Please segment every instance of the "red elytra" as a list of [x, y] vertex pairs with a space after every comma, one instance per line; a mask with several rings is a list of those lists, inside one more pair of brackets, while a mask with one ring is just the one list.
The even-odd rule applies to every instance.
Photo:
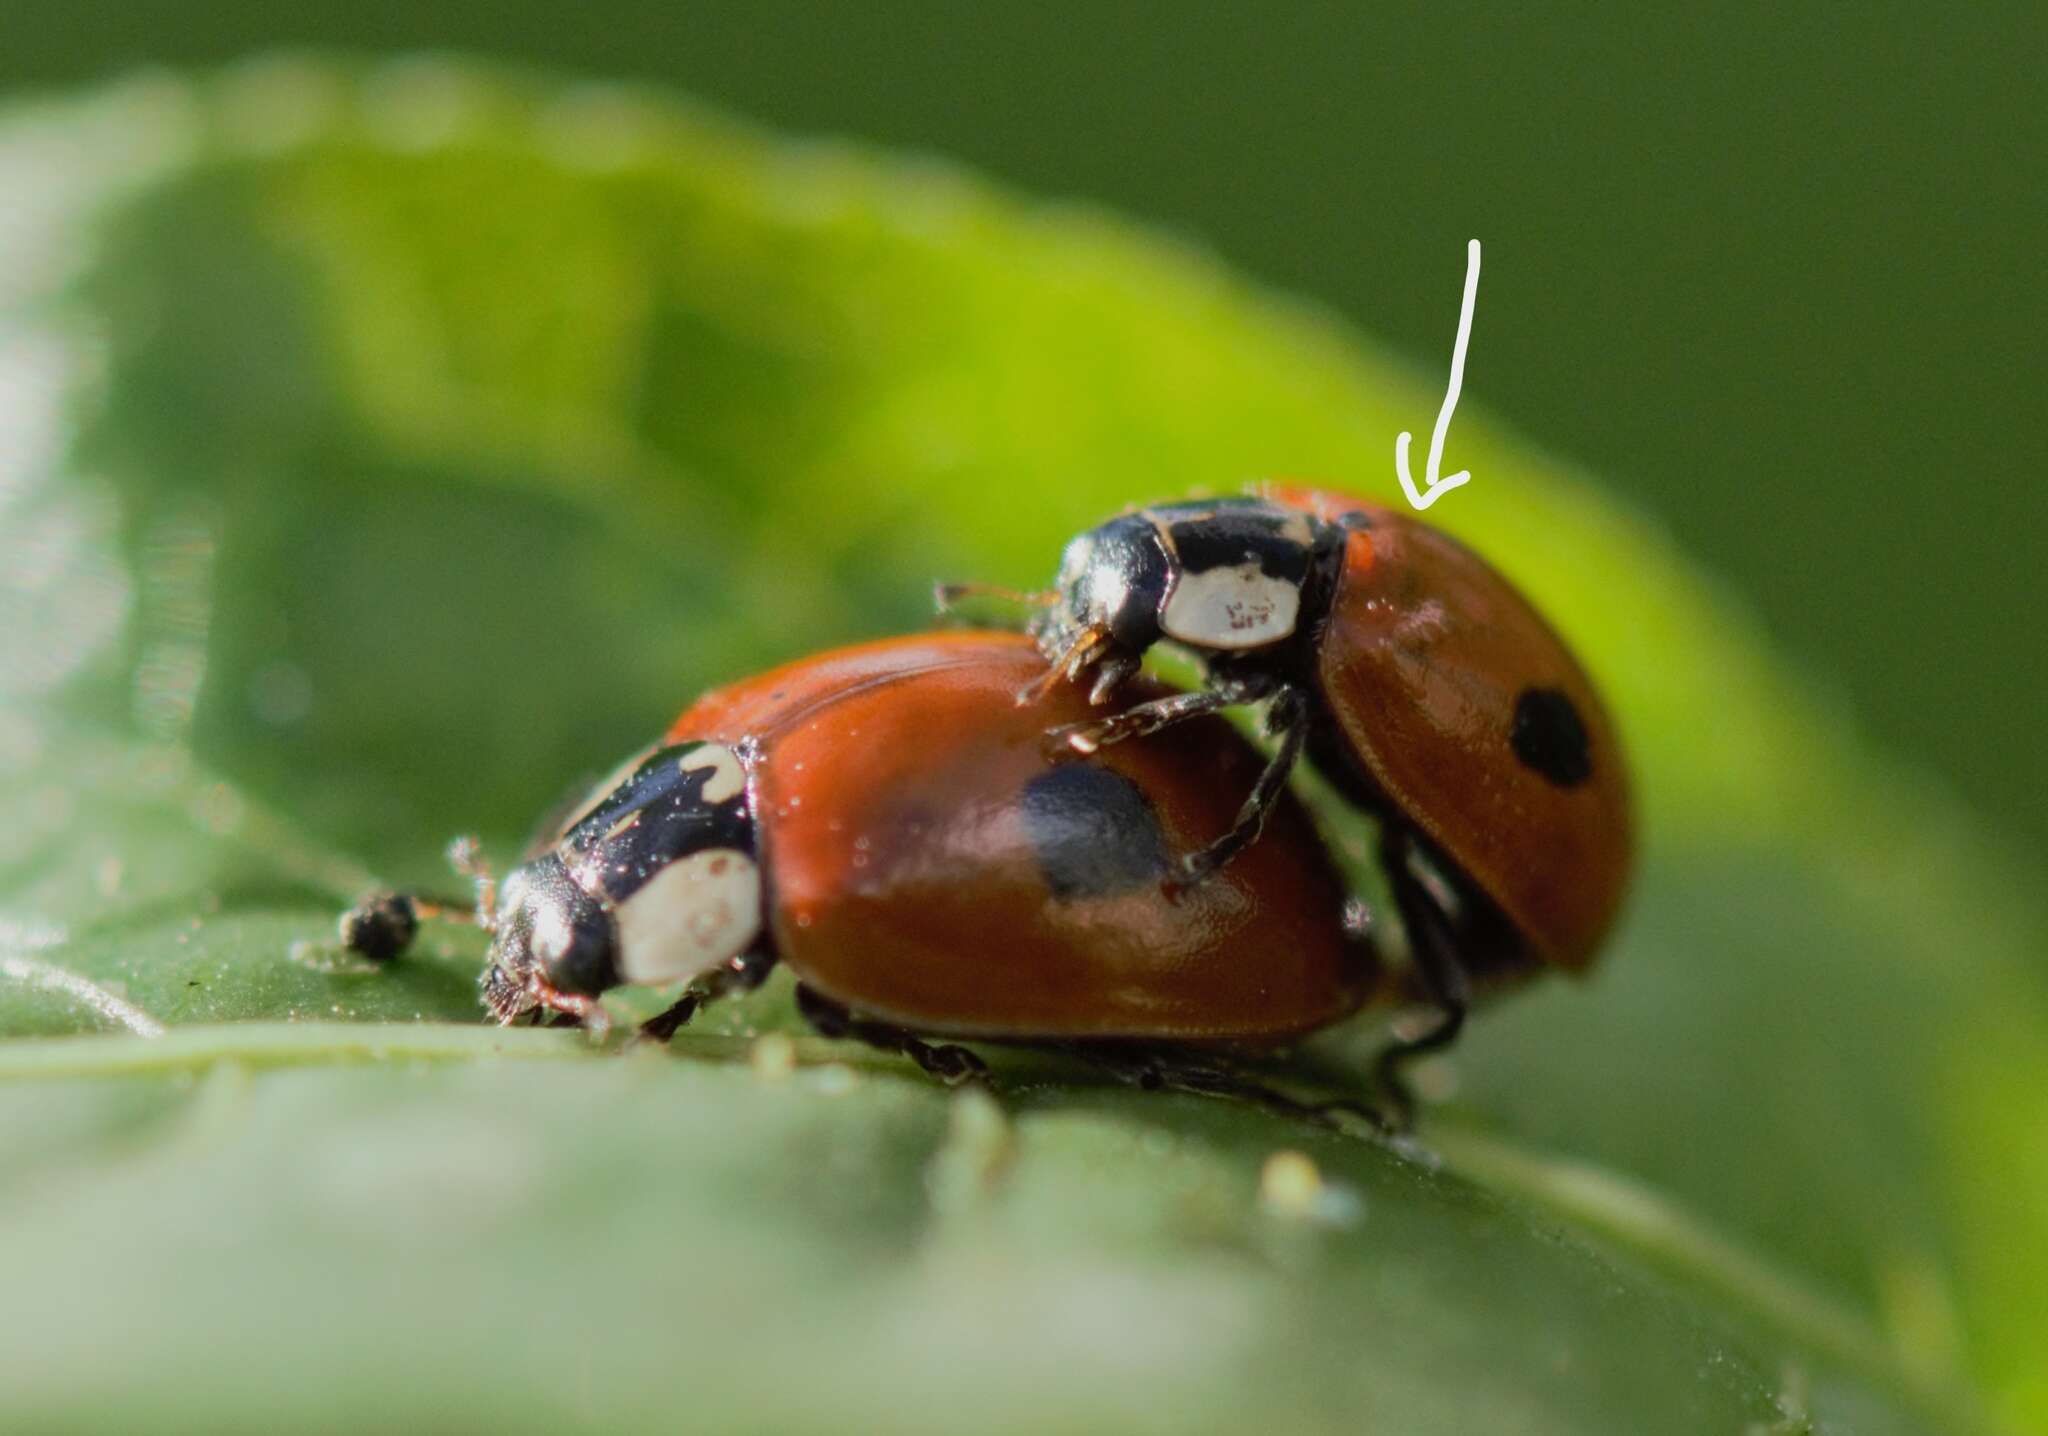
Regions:
[[919, 1032], [965, 1036], [1257, 1041], [1285, 1039], [1349, 1016], [1374, 990], [1375, 964], [1342, 922], [1346, 892], [1306, 815], [1291, 798], [1275, 807], [1261, 842], [1214, 880], [1169, 896], [1172, 862], [1225, 828], [1262, 761], [1222, 719], [1208, 719], [1085, 760], [1056, 754], [1043, 738], [1048, 727], [1088, 717], [1085, 699], [1061, 685], [1020, 706], [1015, 695], [1045, 672], [1035, 646], [1021, 635], [957, 632], [881, 641], [803, 660], [706, 695], [673, 723], [666, 741], [713, 740], [747, 754], [772, 949], [802, 983], [857, 1013]]
[[[1519, 591], [1486, 562], [1442, 530], [1392, 508], [1308, 487], [1270, 486], [1264, 496], [1336, 524], [1355, 514], [1367, 521], [1347, 533], [1342, 570], [1324, 627], [1316, 637], [1314, 678], [1321, 703], [1342, 736], [1342, 751], [1372, 790], [1430, 838], [1503, 911], [1542, 962], [1581, 971], [1595, 956], [1616, 918], [1632, 872], [1633, 828], [1627, 765], [1612, 719], [1577, 659]], [[1584, 730], [1584, 756], [1562, 782], [1516, 754], [1517, 713], [1532, 694], [1562, 693]]]
[[[1071, 539], [1028, 627], [1050, 665], [1047, 683], [1087, 692], [1098, 713], [1051, 733], [1081, 753], [1155, 740], [1177, 724], [1227, 708], [1262, 705], [1275, 748], [1226, 831], [1183, 861], [1181, 879], [1193, 889], [1252, 852], [1296, 762], [1306, 754], [1344, 796], [1377, 821], [1382, 869], [1409, 955], [1412, 984], [1440, 1010], [1437, 1026], [1405, 1040], [1381, 1059], [1382, 1076], [1455, 1040], [1474, 997], [1549, 967], [1583, 971], [1612, 927], [1628, 883], [1633, 845], [1627, 766], [1611, 719], [1576, 658], [1524, 597], [1484, 560], [1430, 524], [1385, 506], [1302, 486], [1271, 486], [1246, 496], [1162, 503], [1128, 510]], [[1122, 700], [1146, 652], [1158, 642], [1179, 646], [1204, 664], [1200, 687], [1165, 698]]]

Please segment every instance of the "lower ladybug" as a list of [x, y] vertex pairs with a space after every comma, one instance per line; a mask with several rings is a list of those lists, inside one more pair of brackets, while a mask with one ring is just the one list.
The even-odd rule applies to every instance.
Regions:
[[1162, 697], [1139, 691], [1122, 711], [1052, 728], [1075, 752], [1090, 753], [1237, 705], [1264, 703], [1276, 750], [1232, 821], [1183, 862], [1180, 880], [1196, 890], [1245, 856], [1284, 796], [1287, 775], [1305, 750], [1339, 791], [1379, 821], [1384, 868], [1412, 957], [1412, 977], [1439, 1009], [1439, 1022], [1389, 1060], [1454, 1041], [1475, 986], [1502, 985], [1551, 966], [1579, 972], [1589, 964], [1617, 915], [1633, 862], [1628, 772], [1614, 726], [1581, 665], [1527, 600], [1484, 560], [1435, 527], [1387, 507], [1322, 491], [1270, 486], [1251, 496], [1168, 504], [1130, 511], [1078, 536], [1066, 548], [1054, 590], [1026, 598], [1040, 607], [1029, 626], [1052, 667], [1040, 685], [1084, 685], [1097, 706], [1125, 693], [1149, 647], [1166, 641], [1200, 658], [1207, 671], [1202, 689]]
[[[493, 933], [483, 1001], [502, 1023], [550, 1011], [601, 1026], [599, 995], [618, 984], [686, 984], [676, 1004], [643, 1029], [668, 1037], [707, 1000], [755, 986], [779, 963], [795, 974], [799, 1009], [816, 1028], [901, 1052], [949, 1080], [984, 1071], [966, 1048], [924, 1040], [931, 1036], [1062, 1046], [1151, 1082], [1288, 1100], [1233, 1075], [1217, 1053], [1241, 1045], [1273, 1045], [1348, 1017], [1375, 994], [1378, 968], [1337, 873], [1304, 811], [1288, 797], [1274, 802], [1263, 841], [1198, 891], [1170, 894], [1182, 858], [1227, 821], [1262, 760], [1221, 718], [1079, 761], [1045, 744], [1046, 727], [1085, 718], [1086, 700], [1061, 686], [1020, 707], [1014, 696], [1045, 667], [1024, 635], [952, 632], [879, 642], [812, 657], [704, 696], [659, 741], [604, 780], [494, 892], [480, 874], [477, 920]], [[359, 951], [402, 948], [418, 902], [382, 893], [344, 919], [344, 934]], [[1167, 690], [1136, 679], [1139, 695], [1157, 699]]]

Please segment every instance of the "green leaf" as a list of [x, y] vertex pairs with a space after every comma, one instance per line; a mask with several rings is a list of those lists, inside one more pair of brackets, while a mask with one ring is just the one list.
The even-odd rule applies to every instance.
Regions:
[[[1522, 581], [1585, 654], [1616, 705], [1640, 775], [1645, 867], [1625, 928], [1589, 983], [1553, 982], [1486, 1015], [1434, 1080], [1450, 1097], [1400, 1151], [1214, 1102], [1106, 1089], [1083, 1071], [1013, 1060], [998, 1098], [947, 1094], [889, 1060], [799, 1034], [779, 985], [716, 1013], [667, 1052], [597, 1052], [576, 1035], [478, 1026], [476, 933], [439, 934], [387, 971], [344, 960], [331, 944], [334, 911], [374, 881], [447, 883], [438, 855], [457, 830], [506, 855], [560, 791], [639, 745], [702, 687], [832, 642], [924, 625], [934, 576], [1042, 583], [1065, 535], [1129, 501], [1282, 473], [1390, 495], [1392, 435], [1431, 416], [1439, 391], [1319, 315], [1099, 213], [1026, 203], [936, 164], [777, 141], [646, 95], [417, 62], [374, 69], [266, 61], [199, 82], [155, 78], [14, 114], [0, 132], [9, 260], [0, 291], [0, 810], [0, 1224], [0, 1401], [26, 1425], [531, 1427], [679, 1419], [709, 1427], [1796, 1431], [1964, 1431], [2048, 1421], [2036, 1354], [2048, 1338], [2048, 1048], [2040, 915], [2022, 875], [1942, 802], [1875, 759], [1651, 526], [1466, 403], [1451, 442], [1475, 482], [1431, 511]], [[1303, 1054], [1301, 1071], [1343, 1086], [1381, 1033], [1367, 1023]]]

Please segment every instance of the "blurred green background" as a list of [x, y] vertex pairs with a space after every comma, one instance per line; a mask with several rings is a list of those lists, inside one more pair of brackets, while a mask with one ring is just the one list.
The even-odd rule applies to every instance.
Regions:
[[[1949, 776], [1976, 806], [2038, 846], [2048, 835], [2048, 753], [2035, 734], [2045, 686], [2038, 613], [2048, 540], [2040, 489], [2048, 452], [2039, 416], [2048, 289], [2040, 280], [2048, 127], [2037, 71], [2048, 33], [2039, 6], [1771, 5], [1573, 7], [1079, 4], [823, 6], [796, 0], [605, 0], [572, 9], [525, 0], [267, 0], [13, 0], [0, 20], [0, 85], [12, 90], [97, 78], [142, 63], [203, 63], [280, 45], [460, 49], [613, 76], [661, 79], [788, 131], [844, 134], [960, 158], [1031, 190], [1103, 201], [1211, 245], [1244, 272], [1327, 303], [1431, 372], [1446, 362], [1466, 237], [1488, 246], [1466, 393], [1667, 521], [1681, 547], [1731, 580], [1806, 673], [1846, 691], [1871, 733]], [[1133, 475], [1133, 495], [1177, 488], [1163, 475]]]

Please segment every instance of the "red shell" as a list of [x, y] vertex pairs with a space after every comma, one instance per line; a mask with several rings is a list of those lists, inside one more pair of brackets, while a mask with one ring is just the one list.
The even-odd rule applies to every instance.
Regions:
[[[1351, 512], [1369, 521], [1350, 534], [1343, 573], [1326, 626], [1318, 637], [1317, 676], [1323, 700], [1368, 780], [1500, 906], [1542, 960], [1575, 971], [1589, 963], [1617, 914], [1633, 864], [1629, 777], [1614, 725], [1584, 671], [1556, 634], [1511, 584], [1475, 554], [1438, 529], [1387, 507], [1311, 489], [1274, 488], [1267, 497], [1332, 520]], [[1589, 772], [1580, 781], [1561, 785], [1518, 758], [1512, 740], [1520, 700], [1533, 690], [1556, 690], [1568, 698], [1584, 729]]]
[[1084, 759], [1053, 759], [1045, 730], [1092, 716], [1083, 696], [1064, 683], [1020, 707], [1014, 695], [1046, 670], [1034, 645], [1022, 635], [956, 632], [888, 640], [810, 658], [707, 695], [679, 718], [667, 737], [749, 744], [772, 933], [781, 957], [802, 981], [860, 1012], [925, 1032], [993, 1036], [1279, 1039], [1342, 1019], [1365, 1001], [1375, 973], [1367, 955], [1340, 927], [1344, 888], [1303, 810], [1289, 798], [1273, 812], [1261, 839], [1217, 876], [1169, 899], [1157, 876], [1056, 896], [1019, 795], [1052, 769], [1094, 764], [1134, 783], [1174, 858], [1224, 831], [1262, 762], [1227, 723], [1209, 718]]

